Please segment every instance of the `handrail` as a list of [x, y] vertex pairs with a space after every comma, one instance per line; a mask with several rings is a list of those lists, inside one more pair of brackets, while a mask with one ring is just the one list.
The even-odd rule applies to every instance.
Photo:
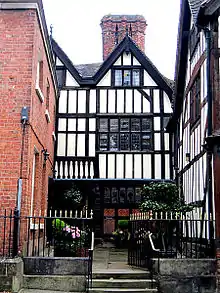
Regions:
[[94, 243], [94, 232], [92, 232], [91, 235], [91, 248], [89, 250], [88, 267], [87, 289], [86, 291], [89, 292], [89, 289], [92, 288], [92, 269], [93, 259]]

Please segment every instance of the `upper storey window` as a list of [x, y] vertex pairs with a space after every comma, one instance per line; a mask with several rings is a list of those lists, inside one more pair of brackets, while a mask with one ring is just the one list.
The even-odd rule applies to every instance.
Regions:
[[191, 122], [191, 126], [192, 126], [198, 121], [200, 117], [201, 93], [201, 87], [200, 72], [199, 72], [191, 88], [190, 93], [190, 110]]
[[112, 81], [112, 85], [118, 87], [129, 87], [134, 86], [132, 87], [137, 87], [142, 85], [142, 70], [138, 68], [117, 68], [113, 69]]

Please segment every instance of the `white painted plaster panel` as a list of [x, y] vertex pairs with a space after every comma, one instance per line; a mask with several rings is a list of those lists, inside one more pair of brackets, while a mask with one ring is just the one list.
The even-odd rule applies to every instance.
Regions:
[[141, 65], [137, 59], [133, 56], [133, 65]]
[[142, 98], [141, 93], [139, 93], [136, 89], [134, 92], [134, 112], [137, 113], [141, 113], [141, 100]]
[[100, 90], [100, 113], [106, 113], [107, 111], [107, 90]]
[[84, 118], [79, 118], [78, 121], [78, 131], [85, 131], [85, 127], [86, 119]]
[[99, 154], [99, 172], [100, 178], [106, 178], [106, 156], [105, 154], [101, 154], [100, 156]]
[[131, 65], [131, 55], [129, 52], [128, 56], [126, 53], [123, 53], [123, 65]]
[[68, 131], [76, 131], [76, 119], [71, 118], [69, 119], [68, 120]]
[[63, 66], [63, 64], [59, 58], [57, 56], [56, 58], [56, 66]]
[[75, 156], [75, 146], [76, 134], [68, 134], [68, 145], [67, 152], [67, 156]]
[[79, 86], [79, 85], [72, 75], [68, 72], [70, 71], [67, 71], [66, 74], [66, 86], [80, 87]]
[[143, 155], [143, 174], [144, 178], [150, 179], [151, 177], [152, 179], [151, 168], [151, 155], [149, 154], [145, 154], [147, 155]]
[[165, 148], [166, 152], [168, 150], [170, 150], [169, 141], [169, 134], [167, 133], [164, 134], [164, 140]]
[[58, 131], [66, 131], [66, 119], [64, 118], [59, 118], [58, 125]]
[[141, 161], [141, 156], [139, 153], [138, 155], [134, 155], [134, 177], [137, 178], [141, 178], [141, 170], [142, 166]]
[[132, 90], [126, 90], [126, 113], [131, 113], [132, 111]]
[[109, 90], [108, 93], [108, 112], [111, 113], [115, 113], [115, 94], [116, 94], [115, 90]]
[[220, 48], [220, 15], [218, 18], [218, 48]]
[[159, 90], [155, 89], [154, 92], [153, 100], [154, 106], [154, 111], [155, 113], [159, 113], [160, 111], [160, 103], [159, 94]]
[[95, 131], [96, 129], [96, 119], [94, 118], [90, 118], [89, 121], [89, 131]]
[[115, 166], [115, 155], [111, 154], [110, 154], [108, 156], [108, 178], [115, 178], [114, 174]]
[[168, 96], [165, 92], [163, 92], [164, 102], [164, 113], [172, 113], [172, 110], [170, 100]]
[[123, 178], [124, 162], [124, 155], [118, 154], [116, 156], [117, 163], [116, 167], [117, 165], [116, 172], [116, 178], [120, 178], [119, 179]]
[[146, 70], [144, 70], [144, 86], [157, 86], [157, 85], [150, 75], [148, 74]]
[[119, 57], [114, 64], [114, 66], [121, 66], [122, 65], [121, 62], [121, 56], [119, 56]]
[[170, 166], [171, 168], [170, 163], [170, 156], [166, 154], [165, 157], [165, 179], [170, 179]]
[[124, 90], [117, 90], [117, 113], [124, 113]]
[[109, 70], [106, 74], [97, 85], [98, 86], [111, 86], [111, 71]]
[[77, 150], [77, 156], [85, 156], [85, 134], [78, 134]]
[[86, 113], [86, 90], [81, 90], [79, 91], [78, 92], [78, 113]]
[[150, 113], [150, 103], [147, 99], [147, 97], [146, 99], [143, 95], [143, 113]]
[[67, 91], [62, 91], [61, 89], [60, 93], [59, 102], [59, 113], [66, 113], [67, 103]]
[[96, 90], [90, 90], [90, 96], [89, 105], [89, 109], [90, 113], [96, 113]]
[[59, 156], [65, 156], [66, 139], [66, 134], [64, 134], [60, 133], [59, 135], [58, 133], [58, 139], [57, 154]]
[[132, 155], [130, 154], [126, 154], [125, 159], [126, 160], [125, 165], [126, 165], [125, 176], [127, 178], [132, 178], [132, 171], [133, 167], [132, 160]]
[[161, 155], [157, 154], [155, 156], [155, 179], [161, 179]]
[[89, 156], [95, 156], [95, 134], [89, 134]]
[[160, 133], [156, 133], [154, 134], [155, 144], [155, 150], [161, 150], [161, 144]]
[[155, 117], [154, 120], [154, 130], [160, 130], [160, 117]]
[[76, 96], [77, 94], [75, 90], [70, 90], [69, 93], [69, 104], [68, 106], [69, 110], [68, 108], [69, 113], [76, 113], [76, 106], [77, 100]]

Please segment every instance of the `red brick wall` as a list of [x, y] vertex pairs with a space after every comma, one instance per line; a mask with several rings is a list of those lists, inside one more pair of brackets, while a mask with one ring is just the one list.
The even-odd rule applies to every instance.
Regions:
[[121, 42], [125, 36], [126, 34], [126, 26], [128, 29], [128, 33], [131, 25], [132, 31], [132, 38], [138, 46], [144, 53], [145, 49], [145, 36], [146, 22], [143, 16], [133, 16], [131, 21], [131, 16], [121, 15], [123, 16], [117, 17], [119, 16], [116, 17], [112, 15], [107, 15], [102, 18], [101, 24], [103, 39], [103, 59], [105, 60], [111, 52], [112, 52], [116, 45], [115, 43], [116, 39], [115, 37], [116, 27], [117, 24], [118, 28], [118, 41]]
[[[0, 47], [0, 94], [1, 98], [0, 111], [0, 187], [1, 209], [15, 208], [17, 193], [17, 182], [21, 175], [23, 180], [22, 199], [22, 214], [30, 214], [32, 182], [32, 172], [34, 152], [34, 147], [39, 153], [39, 161], [37, 181], [35, 196], [35, 206], [39, 209], [45, 209], [46, 207], [48, 176], [52, 175], [53, 150], [54, 150], [52, 135], [54, 129], [55, 113], [55, 90], [51, 75], [36, 10], [0, 10], [0, 34], [1, 38]], [[41, 102], [35, 90], [37, 66], [40, 57], [43, 61], [43, 80], [42, 91], [45, 97], [44, 103]], [[29, 107], [29, 124], [25, 126], [24, 139], [23, 164], [21, 169], [22, 138], [23, 128], [20, 115], [23, 106]], [[46, 104], [47, 78], [50, 85], [49, 111], [51, 122], [48, 123], [45, 116]], [[44, 164], [42, 149], [47, 149], [50, 154], [49, 160]]]

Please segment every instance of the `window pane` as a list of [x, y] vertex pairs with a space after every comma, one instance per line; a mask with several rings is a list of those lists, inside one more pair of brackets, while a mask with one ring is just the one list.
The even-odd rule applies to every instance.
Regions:
[[125, 201], [126, 193], [126, 189], [124, 188], [120, 188], [119, 195], [119, 201], [120, 203], [124, 203]]
[[142, 120], [142, 131], [151, 131], [152, 129], [152, 119], [150, 118], [145, 118], [143, 119]]
[[150, 150], [151, 148], [151, 134], [143, 134], [142, 137], [142, 150]]
[[115, 70], [115, 86], [122, 86], [122, 70]]
[[118, 192], [117, 188], [113, 187], [111, 192], [112, 202], [113, 203], [117, 203], [118, 201]]
[[132, 133], [131, 136], [131, 149], [134, 150], [140, 150], [140, 134], [138, 134]]
[[131, 131], [140, 131], [140, 119], [131, 119]]
[[140, 84], [140, 70], [136, 69], [134, 69], [133, 72], [133, 77], [132, 75], [133, 79], [133, 86], [139, 86]]
[[131, 71], [129, 70], [124, 70], [124, 81], [123, 85], [126, 86], [130, 86], [131, 84]]
[[118, 143], [119, 145], [118, 140], [118, 134], [110, 134], [110, 143], [109, 141], [110, 146], [109, 144], [110, 151], [117, 151], [118, 149]]
[[129, 131], [129, 119], [121, 119], [120, 122], [120, 131], [125, 132]]
[[110, 193], [110, 189], [109, 188], [105, 188], [104, 191], [104, 202], [106, 203], [110, 203], [111, 201]]
[[128, 202], [134, 202], [134, 189], [130, 187], [127, 189], [127, 198]]
[[120, 140], [121, 150], [129, 150], [129, 144], [130, 146], [129, 139], [129, 135], [127, 134], [120, 134]]
[[99, 128], [99, 132], [108, 132], [108, 119], [100, 119]]
[[110, 131], [113, 132], [118, 132], [118, 119], [110, 119]]
[[105, 151], [107, 151], [108, 147], [108, 135], [106, 134], [100, 134], [100, 140], [99, 147], [100, 145], [100, 150]]
[[62, 70], [56, 70], [58, 85], [59, 87], [63, 87], [65, 83], [65, 70], [61, 69]]

